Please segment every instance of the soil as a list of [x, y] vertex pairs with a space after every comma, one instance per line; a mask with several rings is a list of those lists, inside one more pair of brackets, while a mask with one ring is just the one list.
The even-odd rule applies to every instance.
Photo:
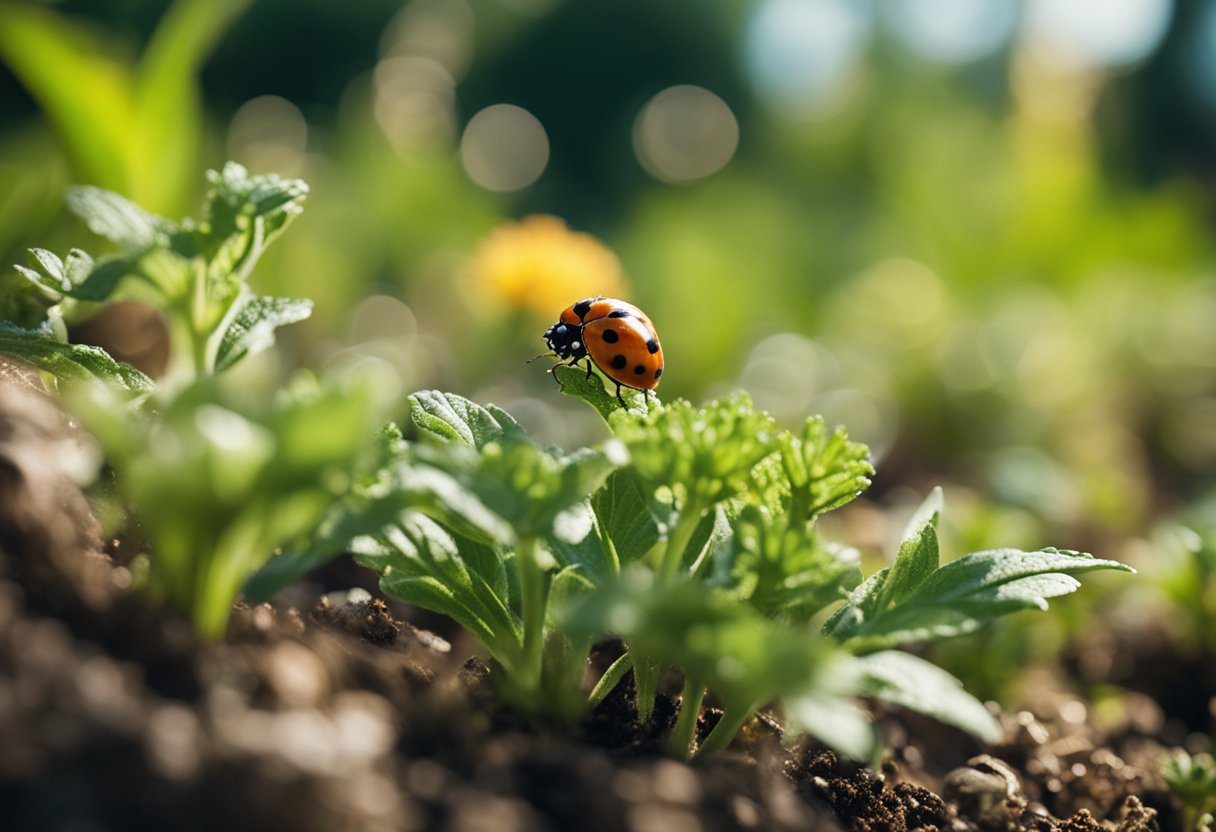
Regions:
[[[778, 722], [765, 715], [749, 723], [731, 748], [688, 765], [662, 757], [659, 740], [676, 715], [677, 703], [663, 696], [650, 723], [638, 724], [629, 677], [579, 726], [546, 725], [506, 708], [495, 696], [493, 670], [472, 657], [471, 645], [443, 621], [376, 597], [364, 587], [327, 593], [324, 583], [298, 585], [274, 605], [237, 606], [225, 641], [200, 645], [183, 619], [136, 594], [122, 544], [102, 541], [86, 501], [66, 470], [55, 465], [76, 438], [72, 427], [46, 399], [0, 384], [0, 828], [7, 830], [522, 830], [880, 830], [1033, 831], [1181, 830], [1181, 808], [1155, 773], [1168, 720], [1150, 697], [1134, 698], [1123, 716], [1096, 728], [1086, 705], [1053, 683], [1021, 712], [1003, 715], [1005, 741], [989, 747], [924, 717], [875, 709], [889, 749], [879, 772], [843, 760], [814, 742], [782, 747]], [[319, 579], [366, 583], [366, 576], [335, 565]], [[620, 645], [604, 644], [590, 661], [604, 665]], [[719, 714], [707, 708], [699, 730], [710, 730]]]

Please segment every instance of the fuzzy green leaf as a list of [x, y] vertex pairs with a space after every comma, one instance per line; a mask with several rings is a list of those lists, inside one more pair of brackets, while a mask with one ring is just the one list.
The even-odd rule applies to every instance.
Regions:
[[712, 402], [702, 408], [695, 408], [685, 400], [676, 400], [636, 418], [613, 418], [613, 431], [630, 449], [633, 469], [652, 487], [665, 486], [677, 491], [687, 504], [704, 508], [749, 490], [751, 470], [763, 459], [778, 450], [778, 429], [769, 414], [756, 410], [746, 394], [737, 394], [729, 399]]
[[115, 360], [100, 347], [66, 344], [53, 337], [48, 329], [25, 329], [0, 321], [0, 353], [51, 374], [63, 384], [76, 384], [99, 380], [113, 385], [130, 398], [143, 398], [153, 390], [154, 385], [151, 379], [135, 368]]
[[406, 510], [395, 521], [375, 533], [356, 538], [351, 544], [356, 561], [381, 573], [381, 589], [395, 597], [451, 617], [471, 632], [501, 660], [511, 662], [523, 634], [519, 619], [509, 609], [507, 573], [503, 561], [493, 550], [479, 543], [452, 534], [426, 515]]
[[618, 574], [619, 569], [596, 526], [595, 516], [590, 506], [584, 502], [572, 506], [559, 514], [554, 520], [552, 532], [546, 539], [548, 547], [558, 566], [576, 572], [585, 582], [599, 584]]
[[177, 229], [176, 225], [168, 220], [150, 213], [134, 203], [116, 193], [91, 186], [77, 186], [68, 191], [66, 199], [69, 209], [84, 221], [92, 232], [117, 244], [125, 251], [136, 252], [145, 250], [157, 244], [164, 244]]
[[942, 492], [940, 488], [934, 488], [930, 495], [918, 509], [909, 523], [902, 538], [895, 562], [887, 573], [881, 587], [870, 605], [870, 609], [886, 609], [901, 602], [927, 579], [939, 566], [940, 558], [936, 524], [942, 508]]
[[782, 465], [789, 480], [791, 493], [795, 494], [800, 516], [810, 518], [841, 506], [849, 502], [870, 485], [874, 470], [869, 458], [869, 449], [863, 444], [849, 441], [844, 428], [838, 428], [829, 435], [822, 417], [815, 416], [807, 420], [800, 436], [789, 435], [781, 454]]
[[[877, 729], [865, 713], [845, 697], [830, 691], [812, 689], [795, 696], [786, 697], [782, 702], [782, 709], [786, 719], [785, 730], [787, 735], [809, 734], [850, 758], [859, 761], [870, 761], [880, 741]], [[856, 675], [847, 665], [842, 669], [852, 676]]]
[[285, 298], [255, 297], [246, 301], [223, 334], [216, 359], [216, 371], [227, 370], [246, 355], [254, 355], [272, 345], [275, 340], [275, 330], [279, 327], [307, 319], [311, 314], [313, 305], [311, 301]]
[[483, 408], [459, 396], [429, 391], [411, 396], [411, 412], [418, 428], [445, 441], [418, 445], [411, 450], [416, 462], [447, 473], [522, 536], [552, 537], [557, 516], [585, 501], [626, 458], [618, 443], [610, 443], [603, 451], [586, 448], [567, 454], [540, 447], [531, 441], [516, 422], [498, 407]]
[[960, 681], [940, 668], [922, 659], [902, 651], [886, 650], [859, 658], [862, 680], [862, 691], [868, 696], [927, 715], [964, 730], [987, 742], [998, 742], [1002, 735], [999, 725], [982, 703], [964, 690]]
[[351, 547], [351, 542], [358, 538], [376, 535], [396, 522], [404, 510], [421, 512], [439, 521], [463, 539], [479, 542], [487, 548], [508, 543], [514, 535], [505, 523], [445, 472], [417, 464], [411, 458], [410, 448], [394, 424], [380, 431], [376, 453], [369, 458], [350, 493], [332, 506], [318, 529], [305, 540], [298, 540], [264, 566], [246, 585], [246, 595], [255, 600], [262, 600]]
[[418, 428], [440, 439], [457, 441], [478, 449], [485, 447], [488, 443], [508, 439], [526, 440], [526, 435], [513, 417], [493, 405], [483, 407], [461, 396], [434, 390], [425, 390], [409, 396], [411, 417]]
[[[620, 398], [609, 392], [600, 376], [594, 373], [589, 375], [582, 368], [562, 365], [553, 368], [553, 374], [558, 381], [563, 393], [582, 400], [594, 408], [605, 422], [612, 424], [617, 414], [645, 415], [652, 405], [648, 395], [634, 389], [622, 388]], [[654, 406], [658, 406], [656, 396]]]
[[298, 378], [270, 402], [256, 402], [222, 389], [209, 378], [181, 391], [156, 414], [143, 412], [123, 417], [105, 398], [77, 396], [74, 411], [104, 447], [123, 496], [139, 508], [141, 531], [156, 556], [152, 563], [152, 580], [170, 602], [192, 615], [201, 634], [211, 639], [222, 635], [234, 598], [250, 575], [272, 557], [275, 550], [315, 528], [351, 484], [350, 471], [366, 453], [370, 456], [377, 402], [371, 378], [357, 378], [339, 385], [323, 385], [310, 378]]
[[659, 541], [659, 528], [641, 484], [634, 473], [626, 469], [614, 472], [594, 495], [591, 503], [600, 530], [612, 548], [617, 570], [642, 558]]
[[967, 554], [938, 568], [894, 606], [883, 608], [869, 601], [881, 588], [890, 571], [875, 574], [850, 595], [850, 600], [825, 623], [824, 631], [840, 640], [853, 652], [864, 653], [901, 645], [946, 638], [973, 632], [987, 620], [1024, 609], [1046, 610], [1048, 599], [1073, 592], [1081, 585], [1072, 575], [1104, 568], [1129, 572], [1133, 569], [1117, 561], [1096, 559], [1086, 553], [1048, 549], [1032, 552], [1009, 549], [992, 550]]

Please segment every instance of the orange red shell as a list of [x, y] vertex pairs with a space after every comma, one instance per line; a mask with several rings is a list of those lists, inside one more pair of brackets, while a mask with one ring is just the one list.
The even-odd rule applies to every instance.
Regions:
[[558, 323], [580, 328], [582, 345], [589, 357], [606, 376], [623, 386], [643, 390], [656, 389], [664, 370], [663, 353], [656, 329], [647, 315], [636, 306], [622, 300], [609, 298], [590, 298], [571, 305], [560, 314]]

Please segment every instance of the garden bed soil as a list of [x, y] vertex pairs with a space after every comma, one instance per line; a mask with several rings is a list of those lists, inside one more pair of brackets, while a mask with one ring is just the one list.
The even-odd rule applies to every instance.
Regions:
[[[877, 714], [889, 748], [879, 773], [846, 761], [813, 742], [782, 747], [778, 723], [766, 716], [749, 723], [731, 748], [688, 765], [662, 757], [658, 743], [678, 706], [664, 695], [650, 724], [638, 724], [628, 678], [576, 727], [541, 724], [502, 705], [494, 694], [493, 675], [456, 631], [432, 632], [448, 625], [370, 595], [365, 589], [325, 594], [323, 585], [298, 585], [279, 603], [237, 607], [224, 642], [200, 645], [183, 619], [131, 591], [132, 575], [121, 543], [103, 544], [85, 500], [66, 472], [55, 465], [73, 431], [46, 399], [0, 384], [0, 828], [7, 830], [175, 829], [412, 830], [670, 830], [1025, 830], [1181, 830], [1181, 810], [1156, 773], [1163, 722], [1151, 699], [1136, 700], [1141, 711], [1100, 732], [1089, 722], [1086, 705], [1048, 687], [1020, 713], [1002, 716], [1006, 741], [990, 747], [930, 720], [890, 711]], [[718, 714], [707, 708], [699, 728], [710, 730]], [[340, 581], [347, 573], [338, 565], [323, 578]], [[614, 646], [605, 645], [592, 661], [605, 662]]]

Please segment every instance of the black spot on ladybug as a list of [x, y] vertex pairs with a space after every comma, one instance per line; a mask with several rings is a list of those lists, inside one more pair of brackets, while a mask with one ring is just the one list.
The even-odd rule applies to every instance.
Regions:
[[655, 379], [657, 379], [661, 377], [663, 373], [663, 368], [661, 367], [655, 371], [654, 375]]
[[590, 309], [592, 301], [590, 299], [586, 299], [575, 304], [572, 311], [578, 316], [580, 320], [584, 319]]
[[646, 367], [641, 364], [637, 364], [634, 369], [634, 375], [643, 375], [646, 371]]
[[652, 338], [648, 340], [646, 345], [648, 350], [651, 354], [657, 353], [659, 349], [659, 345], [656, 339]]
[[611, 362], [612, 367], [619, 370], [625, 368], [627, 361], [626, 357], [622, 354], [615, 355]]
[[610, 312], [607, 317], [612, 318], [623, 318], [629, 316], [629, 312], [625, 310], [617, 309]]
[[614, 330], [608, 329], [603, 334], [603, 340], [608, 343], [616, 343], [619, 339], [618, 333]]

